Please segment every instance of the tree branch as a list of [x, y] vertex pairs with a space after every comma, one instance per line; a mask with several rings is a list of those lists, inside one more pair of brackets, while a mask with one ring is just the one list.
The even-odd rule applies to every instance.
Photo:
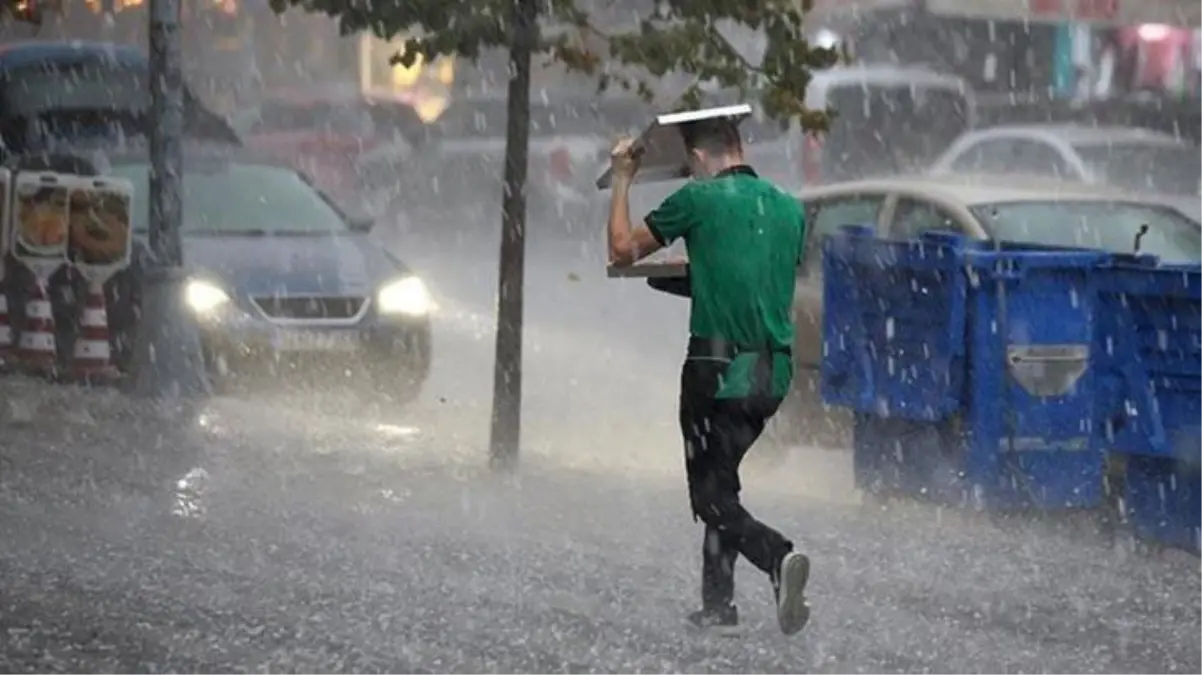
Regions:
[[[802, 24], [803, 14], [791, 0], [665, 0], [635, 26], [628, 29], [601, 25], [596, 15], [582, 9], [576, 0], [544, 0], [542, 29], [534, 49], [570, 71], [596, 77], [599, 91], [617, 85], [652, 102], [664, 78], [678, 74], [692, 77], [681, 101], [692, 108], [701, 105], [703, 83], [713, 83], [724, 90], [736, 90], [744, 97], [755, 91], [767, 116], [779, 119], [799, 118], [804, 129], [824, 129], [827, 113], [804, 108], [804, 97], [811, 71], [831, 66], [839, 59], [836, 50], [811, 47], [805, 39]], [[410, 66], [419, 56], [430, 62], [440, 56], [455, 56], [475, 62], [485, 50], [510, 48], [511, 0], [268, 0], [277, 11], [292, 5], [336, 17], [345, 33], [366, 30], [386, 40], [398, 35], [408, 36], [404, 49], [394, 61]], [[766, 40], [763, 56], [756, 64], [719, 28], [722, 22], [747, 28]]]

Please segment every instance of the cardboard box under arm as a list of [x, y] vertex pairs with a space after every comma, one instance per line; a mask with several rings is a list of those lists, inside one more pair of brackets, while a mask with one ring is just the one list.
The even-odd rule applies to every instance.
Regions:
[[682, 278], [688, 275], [688, 259], [682, 241], [678, 241], [669, 248], [662, 250], [635, 264], [623, 267], [607, 266], [607, 276], [611, 278]]
[[685, 278], [688, 274], [688, 260], [675, 259], [658, 262], [641, 262], [625, 267], [616, 267], [611, 265], [607, 267], [607, 273], [610, 278]]

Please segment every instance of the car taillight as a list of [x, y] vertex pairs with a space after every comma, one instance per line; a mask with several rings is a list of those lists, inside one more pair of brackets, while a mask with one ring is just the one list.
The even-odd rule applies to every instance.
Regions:
[[571, 179], [573, 171], [571, 154], [567, 149], [562, 147], [554, 149], [550, 154], [549, 159], [550, 175], [556, 180], [562, 182], [567, 182]]
[[801, 156], [803, 180], [806, 186], [822, 184], [822, 166], [823, 140], [815, 134], [805, 134]]

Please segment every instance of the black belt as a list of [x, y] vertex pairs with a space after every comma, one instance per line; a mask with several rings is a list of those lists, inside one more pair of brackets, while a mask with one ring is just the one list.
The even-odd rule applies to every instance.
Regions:
[[780, 347], [765, 344], [756, 348], [719, 339], [690, 336], [686, 360], [719, 360], [728, 363], [738, 356], [745, 354], [756, 354], [757, 358], [751, 374], [751, 380], [748, 392], [750, 396], [773, 397], [773, 356], [777, 354], [792, 354], [791, 346]]
[[756, 347], [735, 343], [718, 338], [704, 338], [691, 336], [688, 343], [687, 358], [702, 359], [719, 359], [732, 360], [739, 355], [752, 353], [769, 357], [775, 354], [792, 354], [791, 346], [780, 347], [767, 344]]

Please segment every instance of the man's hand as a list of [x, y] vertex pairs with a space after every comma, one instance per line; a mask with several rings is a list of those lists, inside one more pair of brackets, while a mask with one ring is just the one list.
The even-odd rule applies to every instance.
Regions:
[[635, 140], [627, 136], [618, 140], [611, 151], [611, 167], [615, 181], [620, 180], [628, 182], [632, 181], [638, 170], [642, 155], [642, 148], [635, 147]]

